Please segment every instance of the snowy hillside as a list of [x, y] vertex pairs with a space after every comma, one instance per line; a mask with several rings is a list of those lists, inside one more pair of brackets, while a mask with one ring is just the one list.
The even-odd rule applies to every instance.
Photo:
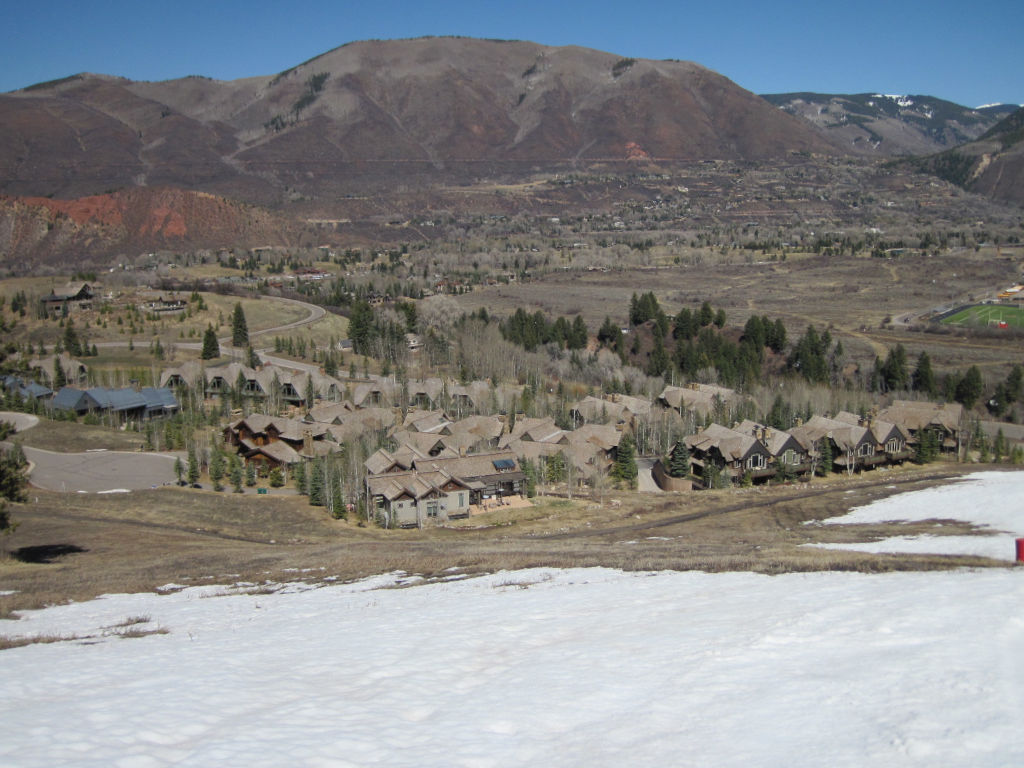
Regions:
[[[0, 651], [0, 765], [148, 768], [163, 766], [744, 766], [1024, 766], [1024, 568], [986, 570], [889, 574], [824, 573], [784, 575], [677, 573], [629, 574], [603, 569], [533, 570], [395, 589], [384, 588], [408, 580], [394, 574], [350, 585], [291, 586], [275, 593], [245, 593], [246, 587], [168, 589], [165, 595], [119, 595], [27, 614], [19, 621], [0, 621], [0, 635], [74, 634], [93, 638]], [[132, 626], [168, 629], [167, 634], [119, 639], [117, 625], [148, 619]]]

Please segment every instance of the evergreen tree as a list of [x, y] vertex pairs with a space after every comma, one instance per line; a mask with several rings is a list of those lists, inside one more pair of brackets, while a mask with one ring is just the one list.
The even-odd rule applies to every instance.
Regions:
[[364, 300], [356, 300], [352, 305], [349, 321], [349, 335], [353, 345], [353, 350], [356, 354], [365, 355], [369, 353], [374, 331], [374, 312], [371, 306]]
[[247, 461], [245, 464], [245, 484], [250, 487], [255, 486], [257, 480], [255, 463], [251, 461]]
[[638, 470], [635, 458], [635, 442], [631, 434], [627, 432], [622, 437], [618, 447], [616, 460], [612, 468], [612, 477], [623, 486], [630, 489], [635, 489], [638, 475]]
[[53, 386], [52, 388], [55, 392], [67, 385], [67, 381], [65, 373], [59, 357], [59, 356], [54, 359], [54, 367]]
[[655, 333], [653, 338], [654, 342], [654, 346], [647, 367], [647, 375], [654, 377], [658, 377], [663, 376], [669, 369], [671, 361], [667, 352], [660, 334]]
[[229, 477], [234, 493], [243, 493], [243, 472], [241, 462], [237, 455], [231, 455], [229, 463]]
[[324, 459], [318, 458], [312, 463], [309, 482], [309, 503], [313, 506], [323, 506], [327, 503]]
[[187, 477], [188, 483], [191, 485], [198, 483], [200, 476], [200, 471], [198, 459], [194, 443], [190, 443], [188, 449], [187, 462], [188, 460]]
[[597, 338], [600, 344], [615, 347], [618, 338], [621, 337], [621, 331], [618, 326], [611, 321], [610, 317], [606, 316], [604, 321], [598, 332]]
[[935, 376], [931, 366], [930, 357], [926, 351], [922, 351], [918, 358], [916, 366], [911, 378], [911, 386], [916, 391], [924, 393], [930, 396], [934, 395], [936, 388]]
[[698, 322], [700, 327], [706, 327], [712, 324], [714, 317], [714, 312], [709, 302], [705, 300], [702, 304], [698, 314]]
[[577, 315], [573, 322], [567, 346], [571, 349], [583, 349], [587, 346], [588, 336], [589, 336], [587, 327], [581, 315]]
[[690, 455], [688, 449], [683, 441], [678, 441], [672, 450], [668, 462], [667, 473], [670, 477], [677, 478], [684, 478], [688, 476], [690, 467]]
[[278, 488], [282, 487], [285, 483], [284, 476], [280, 467], [275, 467], [269, 472], [268, 482], [271, 487]]
[[209, 465], [208, 469], [210, 478], [214, 491], [223, 491], [223, 486], [221, 483], [224, 477], [225, 471], [225, 463], [224, 454], [218, 446], [214, 445], [211, 450]]
[[897, 344], [895, 348], [889, 352], [885, 361], [882, 365], [880, 371], [883, 383], [886, 391], [895, 391], [907, 389], [908, 377], [906, 366], [906, 353], [902, 344]]
[[292, 473], [295, 486], [300, 495], [308, 495], [309, 491], [307, 483], [307, 474], [304, 460], [301, 460], [294, 465]]
[[955, 400], [968, 409], [971, 409], [982, 395], [984, 387], [984, 383], [980, 371], [976, 365], [972, 365], [963, 376], [956, 388]]
[[174, 470], [177, 478], [178, 486], [182, 485], [185, 471], [184, 465], [180, 457], [175, 457]]
[[218, 342], [215, 331], [211, 324], [204, 333], [202, 346], [201, 357], [202, 360], [208, 360], [216, 358], [220, 356], [219, 342]]
[[11, 448], [0, 453], [0, 533], [12, 532], [17, 525], [12, 519], [7, 506], [8, 501], [20, 502], [25, 500], [25, 489], [28, 483], [26, 473], [27, 461], [20, 446], [16, 444]]
[[246, 314], [242, 307], [241, 301], [234, 305], [234, 311], [231, 317], [231, 347], [242, 347], [249, 346], [249, 326], [246, 322]]
[[919, 464], [929, 463], [933, 461], [937, 458], [939, 451], [939, 443], [937, 433], [932, 429], [923, 429], [918, 433], [915, 454], [915, 462]]
[[834, 460], [831, 440], [827, 437], [823, 437], [820, 442], [820, 448], [819, 453], [820, 459], [820, 463], [816, 470], [818, 474], [823, 477], [828, 476], [833, 470], [833, 466]]

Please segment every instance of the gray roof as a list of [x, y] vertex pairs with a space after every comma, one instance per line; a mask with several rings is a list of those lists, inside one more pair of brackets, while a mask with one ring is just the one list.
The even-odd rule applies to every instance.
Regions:
[[116, 412], [133, 410], [146, 407], [147, 403], [146, 399], [140, 392], [130, 388], [114, 389], [108, 389], [104, 387], [96, 387], [86, 390], [86, 394], [94, 400], [99, 408]]
[[77, 388], [65, 386], [58, 391], [51, 402], [54, 409], [59, 410], [80, 411], [87, 410], [90, 402], [86, 397], [86, 392]]

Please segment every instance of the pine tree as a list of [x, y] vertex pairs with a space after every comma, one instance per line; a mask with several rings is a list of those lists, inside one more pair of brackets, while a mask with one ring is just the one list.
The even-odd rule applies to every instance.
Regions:
[[278, 488], [284, 486], [285, 482], [282, 471], [279, 467], [275, 467], [269, 472], [268, 482], [271, 487]]
[[246, 347], [249, 343], [249, 335], [245, 315], [240, 302], [234, 306], [232, 322], [232, 346], [237, 347]]
[[832, 472], [834, 460], [831, 440], [827, 437], [821, 438], [820, 459], [820, 464], [817, 469], [819, 476], [827, 476]]
[[175, 457], [174, 470], [177, 478], [178, 486], [182, 485], [185, 469], [184, 465], [180, 457]]
[[56, 357], [54, 363], [54, 381], [52, 389], [57, 391], [67, 385], [67, 381], [65, 373], [59, 357]]
[[211, 453], [208, 470], [214, 491], [223, 491], [223, 486], [220, 481], [224, 478], [225, 467], [224, 464], [224, 455], [218, 446], [214, 446], [211, 450]]
[[612, 468], [612, 476], [619, 483], [629, 489], [635, 489], [638, 475], [638, 470], [635, 458], [635, 441], [631, 434], [627, 433], [621, 439], [617, 451], [615, 463]]
[[12, 532], [18, 525], [11, 519], [7, 505], [7, 501], [25, 501], [25, 489], [28, 483], [26, 474], [27, 462], [20, 445], [15, 445], [10, 449], [0, 453], [0, 533]]
[[314, 461], [311, 468], [309, 484], [309, 503], [313, 506], [324, 506], [327, 500], [326, 495], [326, 484], [324, 462], [322, 458]]
[[300, 495], [308, 495], [309, 491], [307, 484], [306, 469], [304, 461], [300, 460], [293, 468], [293, 479], [297, 490]]
[[968, 409], [972, 408], [982, 395], [984, 388], [984, 383], [980, 371], [976, 365], [972, 365], [967, 371], [956, 387], [955, 399]]
[[926, 351], [922, 351], [919, 355], [915, 369], [912, 375], [911, 382], [912, 388], [916, 391], [922, 392], [929, 395], [933, 395], [936, 389], [936, 383], [934, 373], [931, 366], [930, 357]]
[[256, 484], [256, 468], [255, 463], [251, 461], [247, 461], [245, 464], [245, 484], [250, 487], [255, 486]]
[[194, 444], [190, 444], [188, 448], [188, 454], [187, 459], [188, 463], [187, 474], [187, 480], [190, 485], [195, 485], [199, 481], [200, 473], [199, 464], [196, 451]]
[[689, 473], [690, 455], [688, 449], [683, 441], [679, 441], [673, 448], [669, 458], [667, 472], [670, 477], [677, 478], [685, 478]]
[[208, 360], [216, 358], [220, 356], [219, 342], [218, 342], [215, 331], [211, 324], [204, 333], [202, 346], [201, 357], [202, 360]]

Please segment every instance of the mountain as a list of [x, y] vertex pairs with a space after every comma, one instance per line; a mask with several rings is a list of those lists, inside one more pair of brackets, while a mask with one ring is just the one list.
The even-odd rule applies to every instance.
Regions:
[[977, 139], [1000, 120], [1018, 108], [1013, 105], [993, 105], [972, 109], [933, 97], [920, 95], [844, 94], [802, 93], [766, 94], [763, 98], [788, 113], [808, 121], [823, 131], [838, 148], [848, 152], [885, 157], [932, 154]]
[[128, 187], [173, 186], [262, 203], [280, 203], [302, 198], [359, 194], [374, 189], [468, 182], [482, 178], [510, 178], [539, 171], [696, 161], [706, 159], [751, 160], [781, 157], [791, 152], [836, 154], [818, 131], [717, 74], [694, 63], [632, 59], [578, 47], [549, 47], [527, 42], [448, 38], [349, 43], [279, 74], [226, 82], [197, 77], [161, 82], [135, 82], [118, 77], [82, 74], [0, 95], [0, 193], [64, 197], [97, 194]]
[[1024, 205], [1024, 108], [1019, 108], [974, 141], [948, 151], [907, 161], [912, 169], [931, 173], [968, 190], [995, 199]]

